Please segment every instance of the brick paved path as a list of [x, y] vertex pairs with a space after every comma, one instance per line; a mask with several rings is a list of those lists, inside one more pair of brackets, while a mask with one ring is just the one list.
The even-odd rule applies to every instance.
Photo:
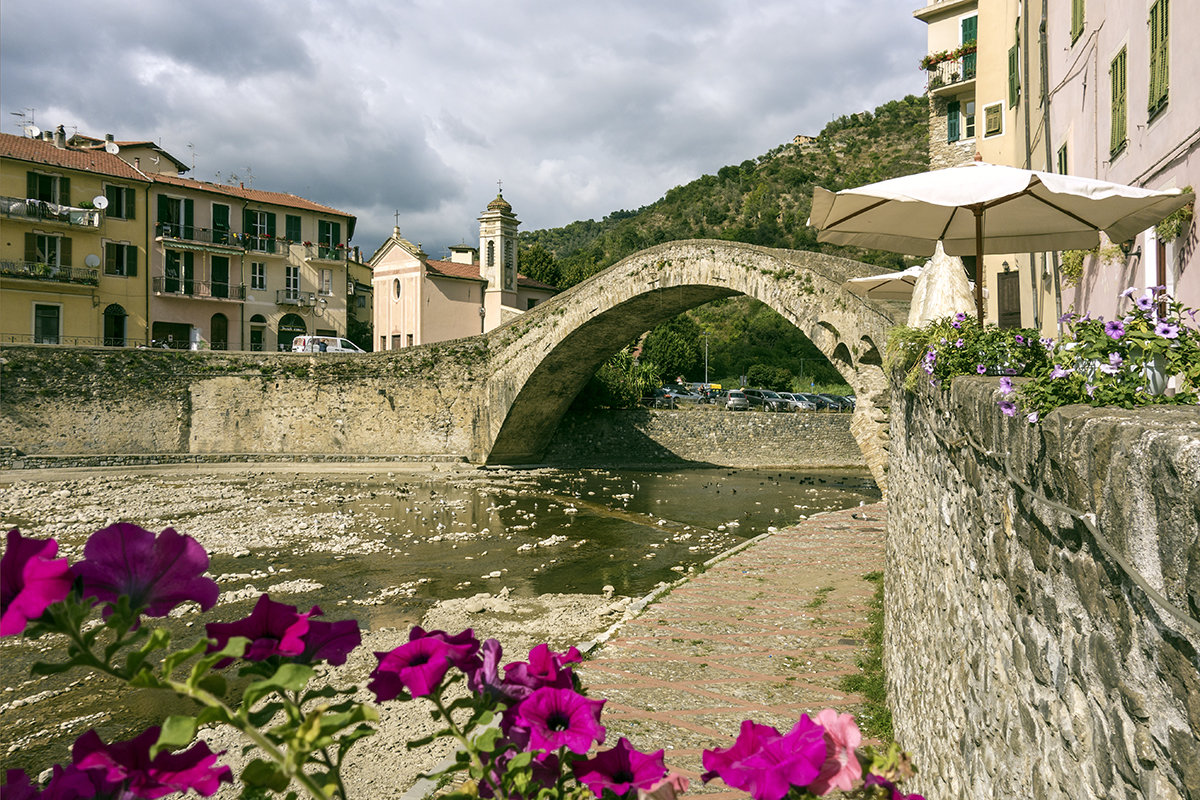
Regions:
[[667, 766], [693, 780], [689, 794], [705, 792], [709, 798], [744, 797], [717, 780], [705, 788], [700, 782], [702, 749], [731, 744], [743, 718], [789, 730], [803, 712], [813, 715], [827, 706], [857, 714], [862, 699], [839, 689], [842, 676], [855, 671], [873, 585], [862, 576], [882, 569], [886, 504], [880, 503], [818, 516], [757, 541], [721, 561], [657, 601], [600, 648], [578, 670], [591, 697], [607, 698], [603, 719], [608, 729], [607, 747], [625, 735], [637, 749], [650, 752], [664, 747]]

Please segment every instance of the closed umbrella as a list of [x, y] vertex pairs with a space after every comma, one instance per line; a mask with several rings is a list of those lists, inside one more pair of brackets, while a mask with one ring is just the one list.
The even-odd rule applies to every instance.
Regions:
[[1124, 242], [1194, 199], [1194, 194], [1176, 189], [1150, 190], [1097, 180], [977, 162], [967, 165], [901, 177], [835, 193], [818, 187], [814, 195], [809, 223], [818, 229], [818, 241], [918, 255], [932, 255], [939, 239], [949, 255], [976, 256], [975, 296], [978, 318], [982, 323], [982, 256], [986, 253], [1006, 253], [1095, 248], [1102, 230], [1114, 242]]
[[842, 286], [852, 293], [865, 298], [884, 300], [910, 300], [922, 270], [920, 265], [903, 270], [877, 275], [860, 277], [847, 280]]

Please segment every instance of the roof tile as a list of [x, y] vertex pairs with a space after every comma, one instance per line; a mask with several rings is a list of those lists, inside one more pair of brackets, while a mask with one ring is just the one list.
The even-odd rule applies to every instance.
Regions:
[[143, 182], [149, 182], [149, 177], [116, 156], [101, 150], [61, 149], [52, 142], [4, 133], [0, 133], [0, 157], [49, 166], [89, 172]]

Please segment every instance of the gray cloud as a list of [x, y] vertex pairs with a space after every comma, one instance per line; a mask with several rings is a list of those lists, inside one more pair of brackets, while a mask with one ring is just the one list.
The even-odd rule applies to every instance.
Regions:
[[34, 107], [41, 127], [63, 124], [90, 133], [154, 139], [186, 162], [195, 157], [195, 178], [252, 177], [256, 187], [293, 192], [359, 215], [355, 242], [370, 253], [390, 231], [398, 208], [402, 232], [436, 254], [444, 245], [475, 237], [475, 218], [495, 193], [498, 178], [527, 229], [550, 227], [652, 202], [673, 186], [760, 154], [799, 133], [816, 133], [828, 120], [922, 89], [916, 63], [924, 50], [925, 27], [895, 0], [698, 0], [686, 3], [645, 3], [634, 0], [582, 4], [532, 0], [498, 3], [371, 0], [211, 3], [122, 0], [57, 9], [36, 0], [6, 0], [0, 7], [0, 103], [9, 132], [16, 132], [8, 112]]

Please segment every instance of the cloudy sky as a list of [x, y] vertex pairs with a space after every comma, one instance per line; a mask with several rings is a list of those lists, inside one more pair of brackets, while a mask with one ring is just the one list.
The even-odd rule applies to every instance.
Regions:
[[829, 119], [923, 90], [917, 63], [925, 49], [925, 26], [911, 16], [921, 0], [527, 0], [207, 0], [117, 0], [66, 4], [32, 0], [4, 0], [0, 5], [0, 105], [5, 133], [21, 133], [17, 112], [33, 109], [38, 127], [155, 141], [193, 167], [192, 178], [226, 181], [233, 175], [257, 188], [292, 192], [357, 215], [355, 242], [369, 254], [389, 235], [398, 209], [401, 233], [440, 257], [448, 244], [478, 241], [477, 216], [496, 193], [498, 179], [526, 230], [551, 227], [653, 202], [672, 187], [763, 153], [799, 133], [816, 134]]

